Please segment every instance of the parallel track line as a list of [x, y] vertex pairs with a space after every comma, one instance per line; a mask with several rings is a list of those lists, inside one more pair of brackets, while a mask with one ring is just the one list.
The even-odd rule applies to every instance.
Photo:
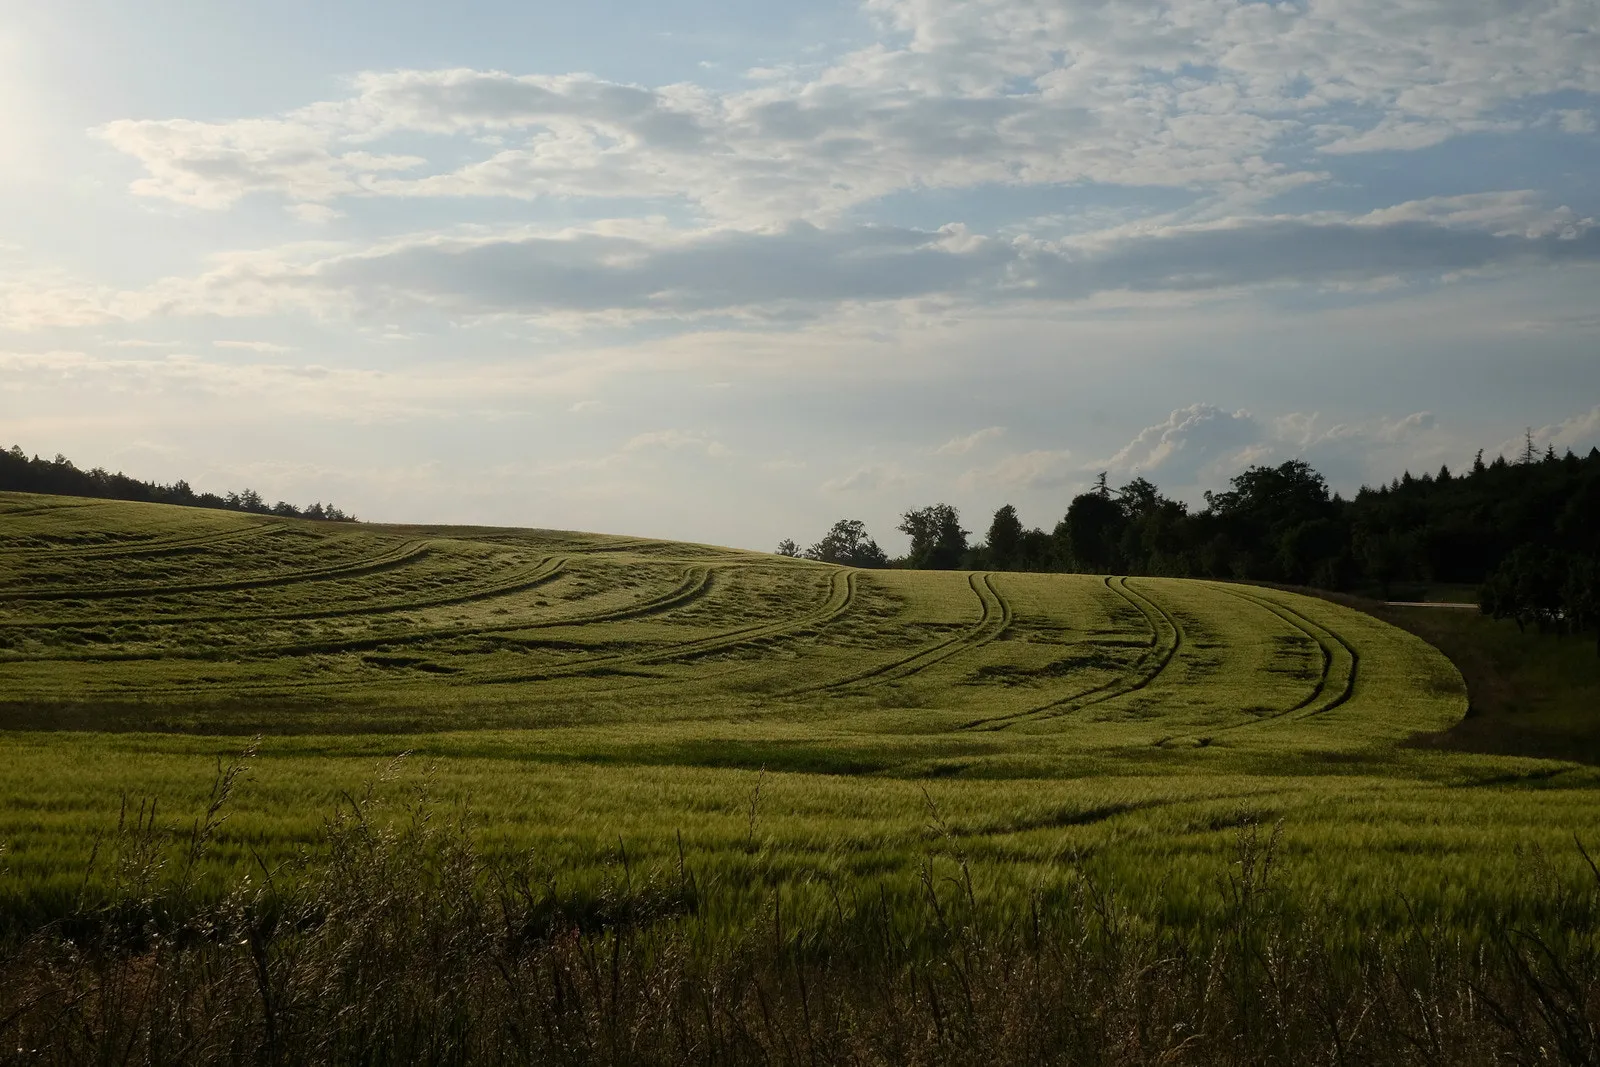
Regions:
[[94, 600], [181, 595], [192, 593], [249, 590], [357, 577], [406, 566], [417, 561], [432, 550], [433, 541], [418, 541], [405, 544], [380, 555], [337, 566], [294, 571], [223, 581], [191, 583], [160, 586], [89, 586], [30, 591], [0, 591], [0, 603], [64, 600]]
[[988, 573], [968, 575], [969, 587], [979, 600], [980, 616], [977, 622], [966, 631], [889, 662], [819, 685], [794, 689], [778, 695], [782, 697], [802, 696], [814, 693], [846, 690], [864, 684], [881, 684], [911, 676], [958, 654], [983, 645], [999, 637], [1012, 623], [1013, 613], [1010, 605], [995, 587]]
[[[1130, 666], [1130, 671], [1097, 686], [1020, 712], [971, 720], [961, 725], [962, 729], [999, 730], [1024, 721], [1043, 721], [1074, 713], [1145, 688], [1154, 682], [1169, 666], [1184, 641], [1184, 633], [1178, 621], [1154, 599], [1130, 586], [1127, 578], [1115, 578], [1108, 576], [1105, 580], [1106, 586], [1136, 608], [1144, 616], [1152, 634], [1150, 647]], [[1172, 640], [1163, 645], [1160, 621], [1171, 628]], [[1139, 668], [1152, 661], [1153, 668], [1138, 674]]]

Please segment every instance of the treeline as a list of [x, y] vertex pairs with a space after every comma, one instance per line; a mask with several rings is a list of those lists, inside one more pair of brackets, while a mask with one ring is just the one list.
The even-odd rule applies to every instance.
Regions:
[[222, 494], [194, 491], [184, 479], [167, 485], [135, 479], [119, 472], [111, 473], [100, 467], [82, 471], [62, 454], [49, 461], [36, 455], [31, 458], [17, 445], [0, 453], [0, 490], [140, 501], [329, 521], [354, 522], [358, 520], [335, 506], [318, 502], [301, 508], [281, 500], [270, 504], [257, 492], [250, 489]]
[[905, 512], [898, 528], [912, 540], [907, 556], [890, 560], [858, 520], [842, 520], [806, 551], [786, 540], [779, 552], [858, 566], [1113, 573], [1271, 582], [1377, 593], [1386, 598], [1403, 583], [1479, 584], [1485, 611], [1545, 629], [1580, 630], [1600, 624], [1600, 448], [1583, 457], [1534, 448], [1531, 438], [1514, 462], [1501, 457], [1485, 464], [1481, 451], [1467, 472], [1406, 473], [1386, 485], [1364, 487], [1350, 499], [1331, 492], [1325, 478], [1302, 460], [1249, 468], [1231, 480], [1229, 489], [1204, 494], [1205, 506], [1194, 511], [1141, 477], [1114, 488], [1103, 473], [1094, 487], [1074, 498], [1051, 530], [1025, 527], [1011, 504], [996, 510], [981, 543], [961, 527], [959, 512], [945, 503]]

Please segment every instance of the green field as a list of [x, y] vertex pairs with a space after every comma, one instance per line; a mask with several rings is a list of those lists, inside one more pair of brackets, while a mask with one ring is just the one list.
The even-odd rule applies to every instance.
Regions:
[[396, 799], [424, 786], [439, 806], [467, 813], [483, 848], [504, 853], [531, 850], [572, 894], [610, 879], [618, 863], [661, 872], [687, 861], [716, 887], [715, 908], [755, 913], [779, 886], [804, 910], [864, 884], [912, 892], [926, 863], [958, 857], [987, 894], [1024, 894], [1088, 868], [1174, 917], [1203, 922], [1242, 823], [1281, 821], [1284, 878], [1315, 897], [1338, 900], [1353, 925], [1436, 914], [1469, 926], [1488, 915], [1543, 906], [1525, 887], [1530, 854], [1547, 853], [1559, 879], [1582, 873], [1571, 841], [1597, 827], [1600, 776], [1580, 764], [1445, 750], [1415, 743], [1458, 725], [1469, 705], [1460, 673], [1427, 642], [1353, 609], [1287, 592], [1201, 581], [1049, 574], [865, 571], [709, 546], [538, 530], [321, 523], [131, 503], [0, 493], [0, 891], [13, 922], [48, 917], [80, 900], [88, 858], [128, 804], [157, 800], [157, 828], [177, 846], [205, 803], [217, 762], [262, 736], [205, 869], [219, 882], [316, 841], [327, 813], [369, 783]]

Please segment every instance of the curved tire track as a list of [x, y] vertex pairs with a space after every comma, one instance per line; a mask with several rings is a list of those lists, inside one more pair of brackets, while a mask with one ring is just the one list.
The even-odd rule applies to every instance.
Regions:
[[[230, 531], [136, 544], [86, 547], [82, 548], [41, 546], [30, 547], [0, 546], [0, 556], [49, 556], [53, 558], [69, 557], [75, 559], [129, 558], [183, 553], [231, 541], [257, 537], [283, 529], [283, 524], [275, 522], [266, 522]], [[0, 513], [0, 519], [19, 513]]]
[[[622, 653], [585, 657], [532, 672], [490, 676], [468, 673], [440, 680], [455, 685], [508, 684], [575, 676], [598, 670], [621, 669], [711, 653], [830, 622], [850, 609], [857, 594], [857, 572], [840, 569], [831, 577], [828, 594], [820, 606], [800, 618], [754, 625], [641, 653]], [[690, 568], [690, 572], [707, 571], [696, 580], [693, 576], [668, 595], [646, 603], [602, 613], [495, 627], [461, 627], [444, 636], [467, 636], [476, 634], [574, 626], [639, 617], [678, 607], [709, 592], [711, 574], [704, 568]], [[231, 692], [279, 693], [345, 687], [355, 683], [346, 680], [312, 679], [297, 683], [232, 683], [222, 687]], [[405, 638], [428, 639], [442, 635], [434, 633], [362, 640], [351, 652], [406, 643]], [[188, 686], [183, 690], [190, 693], [198, 687]]]
[[[619, 621], [669, 611], [704, 596], [710, 589], [711, 577], [708, 567], [690, 567], [676, 587], [664, 595], [637, 604], [580, 615], [541, 620], [526, 620], [492, 626], [462, 625], [399, 633], [234, 649], [202, 656], [181, 657], [195, 662], [224, 661], [365, 651], [448, 638], [584, 625], [599, 622]], [[308, 679], [297, 682], [224, 682], [213, 685], [188, 684], [180, 687], [140, 688], [142, 693], [166, 695], [207, 691], [278, 693], [331, 689], [354, 684], [346, 679]], [[138, 655], [127, 659], [153, 660], [181, 658], [168, 655]], [[92, 695], [104, 696], [121, 692], [117, 690], [103, 690]], [[475, 677], [461, 680], [481, 680]]]
[[711, 569], [703, 567], [689, 567], [676, 587], [661, 596], [631, 605], [584, 614], [546, 619], [523, 620], [490, 626], [460, 625], [382, 635], [268, 646], [240, 650], [239, 655], [296, 655], [369, 650], [388, 645], [412, 644], [456, 637], [586, 625], [603, 622], [621, 621], [672, 610], [698, 599], [709, 591], [712, 580]]
[[1216, 733], [1281, 721], [1297, 721], [1333, 710], [1347, 702], [1354, 696], [1360, 662], [1360, 653], [1341, 635], [1290, 606], [1232, 588], [1222, 588], [1223, 592], [1267, 610], [1307, 636], [1317, 645], [1322, 655], [1322, 666], [1317, 683], [1306, 697], [1290, 707], [1266, 716], [1217, 728]]
[[381, 554], [341, 565], [221, 581], [188, 583], [161, 586], [153, 585], [71, 587], [29, 591], [0, 591], [0, 603], [13, 603], [62, 600], [94, 600], [166, 596], [202, 592], [238, 591], [358, 577], [411, 565], [426, 556], [432, 549], [433, 541], [413, 541]]
[[[204, 623], [247, 621], [299, 621], [412, 611], [492, 599], [528, 591], [551, 581], [563, 573], [568, 557], [546, 557], [533, 567], [499, 584], [423, 600], [390, 601], [356, 606], [279, 612], [225, 613], [206, 615], [162, 615], [142, 617], [105, 616], [90, 618], [45, 620], [0, 621], [0, 630], [37, 629], [87, 629], [108, 626], [141, 625], [180, 625]], [[35, 660], [69, 659], [74, 660], [137, 659], [154, 657], [141, 654], [91, 656], [29, 656]]]
[[1011, 625], [1014, 616], [1011, 605], [995, 587], [989, 573], [968, 575], [968, 585], [980, 601], [981, 613], [978, 622], [964, 632], [900, 658], [821, 685], [805, 687], [777, 694], [781, 697], [791, 697], [823, 692], [836, 692], [864, 684], [881, 684], [911, 676], [965, 651], [980, 647], [998, 638]]
[[[1024, 721], [1041, 721], [1061, 717], [1142, 689], [1153, 683], [1169, 666], [1184, 642], [1184, 632], [1177, 619], [1154, 599], [1130, 586], [1126, 577], [1116, 578], [1107, 576], [1105, 586], [1141, 612], [1151, 630], [1151, 644], [1131, 666], [1129, 671], [1099, 685], [1024, 711], [972, 720], [962, 724], [961, 729], [999, 730]], [[1170, 629], [1171, 639], [1163, 643], [1162, 622]]]
[[690, 659], [824, 624], [844, 614], [853, 605], [857, 592], [857, 577], [854, 571], [838, 570], [830, 578], [828, 594], [821, 605], [800, 617], [787, 619], [780, 622], [755, 624], [708, 637], [679, 643], [642, 653], [622, 653], [585, 658], [536, 671], [489, 677], [475, 676], [455, 679], [464, 684], [505, 684], [536, 681], [587, 673], [594, 670], [640, 666]]

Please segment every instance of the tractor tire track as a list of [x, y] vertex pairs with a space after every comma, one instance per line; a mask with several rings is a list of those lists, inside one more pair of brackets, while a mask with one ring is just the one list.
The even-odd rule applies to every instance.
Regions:
[[78, 548], [43, 546], [9, 546], [0, 548], [0, 557], [21, 556], [48, 556], [54, 558], [69, 557], [75, 559], [129, 558], [184, 553], [231, 541], [258, 537], [284, 529], [282, 523], [270, 522], [225, 532], [135, 544]]
[[1343, 636], [1285, 604], [1230, 588], [1221, 588], [1223, 592], [1271, 612], [1312, 640], [1321, 651], [1322, 665], [1318, 679], [1310, 694], [1290, 707], [1269, 715], [1217, 728], [1216, 733], [1280, 721], [1297, 721], [1333, 710], [1349, 701], [1354, 695], [1361, 655]]
[[[492, 599], [528, 591], [552, 581], [563, 572], [568, 561], [567, 557], [546, 557], [532, 568], [498, 584], [423, 600], [388, 601], [351, 607], [248, 613], [231, 612], [206, 615], [104, 616], [89, 618], [0, 621], [0, 631], [30, 629], [88, 629], [106, 626], [144, 625], [171, 625], [247, 621], [296, 621], [406, 612]], [[47, 660], [56, 659], [88, 660], [149, 658], [142, 655], [130, 654], [126, 656], [31, 656], [26, 658]]]
[[[1096, 686], [1024, 711], [971, 720], [960, 725], [960, 729], [1000, 730], [1023, 721], [1042, 721], [1067, 715], [1146, 688], [1166, 670], [1184, 643], [1185, 637], [1181, 624], [1160, 603], [1129, 585], [1127, 577], [1115, 578], [1108, 576], [1104, 584], [1142, 614], [1151, 630], [1151, 643], [1126, 672]], [[1170, 629], [1171, 639], [1163, 643], [1162, 622]]]
[[640, 653], [622, 653], [584, 658], [535, 671], [485, 677], [481, 675], [455, 679], [462, 684], [507, 684], [545, 680], [588, 673], [592, 671], [640, 667], [696, 658], [754, 642], [819, 626], [838, 618], [850, 609], [857, 595], [857, 577], [854, 571], [840, 569], [830, 576], [828, 593], [821, 605], [801, 616], [774, 623], [761, 623]]
[[432, 549], [432, 541], [409, 542], [380, 555], [336, 566], [285, 572], [233, 580], [166, 585], [74, 587], [29, 591], [0, 591], [0, 603], [66, 600], [96, 600], [177, 595], [200, 592], [238, 591], [358, 577], [411, 565], [427, 555]]
[[979, 600], [981, 611], [979, 620], [966, 631], [902, 657], [821, 685], [805, 687], [777, 694], [781, 697], [792, 697], [824, 692], [837, 692], [865, 684], [873, 685], [895, 681], [911, 676], [963, 652], [980, 647], [998, 638], [1012, 623], [1014, 615], [1010, 604], [998, 591], [988, 573], [968, 575], [968, 585]]
[[[690, 567], [676, 587], [664, 595], [637, 604], [592, 613], [541, 620], [525, 620], [491, 626], [463, 625], [404, 632], [286, 644], [253, 646], [184, 657], [164, 653], [99, 657], [105, 660], [168, 660], [180, 658], [196, 662], [237, 662], [242, 660], [366, 651], [443, 639], [539, 629], [568, 627], [630, 619], [672, 610], [705, 596], [711, 585], [711, 574], [708, 568]], [[213, 685], [187, 684], [179, 687], [139, 688], [140, 693], [167, 695], [212, 691], [268, 693], [321, 690], [358, 684], [345, 679], [308, 679], [297, 682], [220, 682]], [[107, 689], [92, 695], [103, 696], [123, 693], [122, 689]], [[30, 662], [37, 657], [13, 662]]]
[[[823, 625], [846, 613], [853, 606], [857, 593], [857, 572], [839, 569], [830, 578], [828, 593], [821, 605], [802, 616], [775, 623], [762, 623], [641, 653], [624, 653], [585, 657], [532, 672], [488, 676], [468, 672], [448, 679], [449, 685], [508, 684], [577, 676], [593, 672], [626, 673], [626, 669], [705, 655], [744, 644]], [[540, 628], [573, 626], [645, 615], [647, 606], [663, 611], [681, 605], [683, 599], [663, 609], [664, 601], [676, 598], [683, 586], [668, 597], [619, 611], [513, 626], [462, 628], [462, 635]], [[229, 684], [225, 687], [231, 692], [279, 692], [334, 689], [360, 683], [320, 679], [294, 683]], [[372, 645], [385, 647], [402, 642], [391, 639], [374, 639]], [[697, 590], [697, 597], [709, 590], [709, 577]], [[631, 690], [654, 684], [653, 680], [624, 688]], [[189, 686], [183, 691], [192, 692], [197, 687]]]
[[689, 567], [676, 587], [661, 596], [635, 604], [583, 614], [545, 619], [527, 619], [490, 626], [459, 625], [393, 634], [267, 646], [240, 650], [239, 656], [321, 654], [349, 651], [364, 651], [390, 645], [411, 644], [456, 637], [586, 625], [604, 622], [622, 621], [672, 610], [698, 599], [709, 592], [712, 582], [712, 570], [702, 567]]

